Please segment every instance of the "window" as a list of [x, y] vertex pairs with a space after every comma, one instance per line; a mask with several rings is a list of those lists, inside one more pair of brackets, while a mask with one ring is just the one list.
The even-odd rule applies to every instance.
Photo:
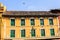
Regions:
[[25, 19], [21, 19], [21, 26], [25, 26]]
[[11, 26], [15, 26], [15, 19], [11, 19]]
[[21, 30], [21, 37], [25, 37], [25, 30]]
[[35, 25], [35, 23], [34, 19], [29, 20], [31, 21], [31, 25]]
[[44, 25], [44, 19], [40, 19], [40, 25]]
[[53, 25], [53, 19], [49, 19], [49, 24], [52, 25]]
[[10, 37], [15, 37], [15, 30], [11, 30]]
[[31, 36], [34, 37], [35, 37], [35, 30], [33, 28], [31, 31]]
[[45, 36], [45, 29], [41, 29], [41, 36]]
[[54, 29], [50, 29], [51, 36], [54, 36], [55, 34]]

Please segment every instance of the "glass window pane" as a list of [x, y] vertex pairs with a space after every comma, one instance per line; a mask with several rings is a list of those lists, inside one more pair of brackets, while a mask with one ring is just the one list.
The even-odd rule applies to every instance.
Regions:
[[25, 19], [21, 19], [21, 26], [24, 26], [25, 24]]
[[55, 34], [54, 29], [50, 29], [51, 35], [52, 36], [56, 35]]
[[40, 19], [40, 25], [44, 25], [44, 19]]
[[35, 37], [35, 30], [33, 28], [31, 31], [31, 36], [34, 37]]
[[35, 23], [34, 19], [31, 19], [31, 25], [35, 25]]
[[14, 37], [15, 37], [15, 30], [11, 30], [11, 35], [9, 36]]
[[15, 26], [15, 19], [11, 19], [11, 26]]
[[45, 36], [45, 29], [41, 29], [41, 36]]
[[21, 30], [21, 37], [25, 37], [25, 30]]
[[53, 19], [49, 19], [49, 24], [52, 25], [53, 25]]

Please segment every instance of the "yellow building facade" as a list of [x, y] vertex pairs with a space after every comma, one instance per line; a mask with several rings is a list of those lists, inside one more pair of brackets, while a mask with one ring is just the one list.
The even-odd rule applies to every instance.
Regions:
[[45, 11], [4, 11], [6, 12], [0, 14], [2, 14], [2, 23], [3, 25], [1, 27], [1, 39], [4, 40], [52, 40], [56, 39], [57, 40], [59, 37], [59, 27], [58, 18], [58, 14], [52, 13]]
[[3, 14], [6, 10], [6, 8], [1, 2], [0, 5], [0, 40], [2, 40], [2, 28], [3, 30], [2, 25], [3, 27], [2, 18], [2, 12]]

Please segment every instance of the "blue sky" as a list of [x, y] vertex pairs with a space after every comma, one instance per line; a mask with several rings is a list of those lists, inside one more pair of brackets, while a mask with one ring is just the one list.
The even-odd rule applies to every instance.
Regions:
[[60, 0], [0, 0], [0, 2], [4, 4], [7, 8], [7, 10], [13, 10], [26, 11], [26, 10], [29, 11], [42, 11], [43, 10], [44, 11], [52, 9], [60, 9]]

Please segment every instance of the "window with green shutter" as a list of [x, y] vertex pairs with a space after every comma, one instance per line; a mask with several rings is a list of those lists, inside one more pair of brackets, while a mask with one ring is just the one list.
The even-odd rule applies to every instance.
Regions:
[[53, 25], [53, 19], [49, 19], [49, 24], [52, 25]]
[[11, 30], [10, 37], [15, 37], [15, 30]]
[[29, 20], [31, 21], [31, 25], [35, 25], [35, 23], [34, 19]]
[[11, 26], [15, 26], [15, 19], [11, 19]]
[[31, 36], [34, 37], [35, 37], [35, 30], [33, 28], [31, 31]]
[[51, 36], [54, 36], [55, 34], [54, 29], [50, 29]]
[[25, 30], [21, 30], [21, 37], [25, 37]]
[[45, 29], [41, 29], [41, 36], [45, 36]]
[[25, 26], [25, 19], [21, 19], [21, 26]]
[[40, 19], [40, 25], [44, 25], [44, 19]]

